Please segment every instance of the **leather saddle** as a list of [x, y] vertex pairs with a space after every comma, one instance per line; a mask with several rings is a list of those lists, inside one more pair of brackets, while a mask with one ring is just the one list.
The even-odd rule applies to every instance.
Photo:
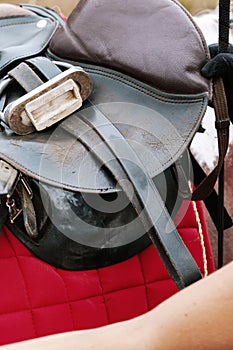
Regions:
[[[170, 0], [124, 1], [110, 2], [106, 0], [81, 0], [65, 23], [53, 11], [35, 6], [14, 7], [14, 16], [4, 13], [1, 29], [5, 33], [1, 36], [0, 51], [2, 131], [0, 135], [0, 147], [2, 191], [1, 209], [4, 214], [1, 220], [37, 256], [53, 265], [70, 270], [88, 269], [109, 265], [128, 258], [137, 253], [153, 242], [177, 286], [182, 288], [202, 277], [194, 260], [185, 246], [172, 221], [183, 201], [192, 197], [191, 184], [193, 177], [189, 154], [189, 144], [199, 128], [208, 103], [212, 98], [212, 83], [201, 76], [200, 70], [210, 57], [202, 34], [183, 7], [175, 1]], [[66, 103], [68, 112], [63, 119], [50, 124], [52, 118], [63, 113], [60, 108]]]

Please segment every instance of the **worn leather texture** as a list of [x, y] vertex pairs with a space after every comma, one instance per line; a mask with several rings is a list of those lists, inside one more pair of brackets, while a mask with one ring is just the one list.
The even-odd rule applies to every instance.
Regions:
[[[156, 306], [176, 292], [177, 288], [169, 276], [155, 249], [152, 245], [133, 257], [122, 262], [104, 268], [82, 271], [67, 271], [55, 268], [32, 255], [12, 234], [5, 226], [0, 236], [0, 263], [1, 285], [0, 312], [0, 345], [57, 333], [79, 329], [93, 328], [128, 319], [142, 314]], [[176, 219], [179, 232], [196, 260], [203, 273], [203, 257], [194, 210], [191, 204], [185, 216], [180, 212]], [[202, 204], [198, 201], [197, 206], [202, 226], [207, 258], [207, 265], [209, 273], [214, 271], [213, 258], [209, 242]]]
[[[93, 81], [93, 90], [89, 100], [114, 124], [127, 140], [138, 155], [151, 177], [154, 177], [172, 165], [182, 154], [188, 146], [199, 126], [208, 103], [208, 94], [204, 93], [184, 96], [164, 93], [123, 74], [101, 67], [89, 65], [84, 65], [84, 69], [89, 73]], [[63, 127], [57, 126], [47, 131], [23, 136], [16, 135], [6, 128], [0, 135], [0, 157], [9, 162], [24, 173], [45, 183], [69, 190], [100, 193], [101, 191], [110, 192], [116, 191], [115, 183], [96, 158], [76, 137], [65, 131]], [[69, 120], [79, 128], [79, 117], [74, 120], [71, 115], [62, 124], [69, 124]], [[93, 132], [93, 147], [99, 145], [99, 140]], [[82, 111], [78, 111], [74, 113], [78, 117]], [[84, 101], [83, 110], [87, 106]]]
[[59, 57], [76, 61], [94, 64], [118, 70], [161, 90], [171, 93], [186, 94], [192, 94], [210, 91], [210, 82], [201, 76], [200, 71], [209, 58], [208, 49], [202, 34], [190, 16], [178, 2], [171, 0], [149, 0], [145, 1], [137, 0], [133, 1], [125, 0], [112, 1], [104, 0], [81, 0], [69, 17], [65, 26], [56, 32], [50, 43], [50, 50]]

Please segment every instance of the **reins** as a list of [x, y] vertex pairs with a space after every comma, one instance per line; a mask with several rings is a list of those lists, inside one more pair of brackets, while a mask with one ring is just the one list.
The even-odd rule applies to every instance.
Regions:
[[[218, 185], [218, 223], [219, 221], [218, 230], [218, 268], [223, 267], [224, 243], [224, 161], [223, 161], [220, 172], [219, 176]], [[229, 40], [230, 15], [230, 0], [220, 0], [219, 3], [219, 53], [228, 52]], [[217, 129], [217, 124], [216, 127]]]

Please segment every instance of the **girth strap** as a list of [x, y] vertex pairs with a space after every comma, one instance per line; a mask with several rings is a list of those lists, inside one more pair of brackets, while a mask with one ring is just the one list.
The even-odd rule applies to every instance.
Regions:
[[[200, 272], [193, 258], [184, 244], [178, 233], [164, 204], [152, 180], [148, 175], [144, 166], [127, 141], [118, 130], [103, 114], [96, 106], [92, 106], [89, 99], [90, 107], [78, 112], [75, 119], [74, 115], [62, 124], [62, 128], [75, 136], [85, 144], [106, 167], [110, 171], [124, 191], [138, 214], [149, 236], [156, 247], [168, 271], [179, 289], [183, 288], [198, 280], [202, 277]], [[105, 147], [95, 147], [90, 136], [90, 128], [95, 130], [100, 138], [100, 142], [104, 143], [111, 152], [113, 156], [109, 160], [109, 154]], [[136, 196], [132, 196], [132, 186], [133, 186]], [[86, 124], [81, 122], [80, 117]]]

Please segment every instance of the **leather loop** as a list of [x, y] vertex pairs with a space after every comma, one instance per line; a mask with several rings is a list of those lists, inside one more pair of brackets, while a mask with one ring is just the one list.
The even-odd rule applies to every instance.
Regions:
[[39, 86], [43, 84], [43, 82], [40, 78], [30, 66], [37, 69], [48, 81], [61, 73], [61, 70], [49, 59], [45, 57], [40, 56], [32, 59], [29, 59], [21, 63], [9, 72], [8, 75], [16, 80], [24, 89], [27, 92], [31, 91]]
[[47, 58], [42, 56], [38, 56], [27, 60], [25, 61], [27, 62], [34, 67], [36, 67], [40, 73], [42, 73], [44, 77], [48, 80], [49, 80], [61, 73], [61, 71], [57, 65], [53, 63], [50, 59]]
[[227, 120], [224, 120], [216, 121], [215, 124], [216, 129], [225, 129], [229, 128], [230, 124], [230, 122], [227, 118]]
[[32, 91], [34, 89], [43, 84], [43, 82], [38, 76], [26, 63], [22, 62], [8, 73], [8, 75], [16, 80], [23, 88], [26, 92]]

